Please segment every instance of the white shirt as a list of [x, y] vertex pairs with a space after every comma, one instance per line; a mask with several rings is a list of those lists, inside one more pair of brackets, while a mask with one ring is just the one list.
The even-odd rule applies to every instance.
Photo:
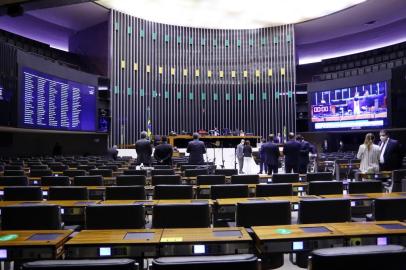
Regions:
[[381, 149], [380, 158], [379, 162], [382, 164], [385, 162], [384, 159], [384, 155], [388, 141], [389, 141], [389, 138], [387, 138], [387, 140], [381, 144], [380, 149]]

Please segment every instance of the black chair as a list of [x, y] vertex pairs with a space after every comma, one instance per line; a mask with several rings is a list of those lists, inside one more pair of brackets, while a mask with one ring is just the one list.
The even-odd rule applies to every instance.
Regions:
[[145, 200], [146, 196], [145, 187], [140, 185], [136, 186], [132, 185], [134, 186], [116, 186], [106, 187], [106, 192], [105, 194], [106, 200]]
[[107, 165], [99, 166], [98, 169], [107, 169], [111, 170], [115, 172], [116, 171], [118, 171], [118, 165], [110, 164], [105, 164]]
[[192, 203], [190, 204], [158, 204], [153, 207], [152, 214], [152, 228], [189, 228], [210, 227], [210, 211], [209, 204], [199, 203]]
[[93, 176], [97, 176], [97, 175], [105, 177], [112, 177], [113, 175], [113, 171], [110, 169], [92, 169], [89, 171], [89, 175]]
[[370, 180], [366, 181], [362, 181], [350, 182], [348, 184], [348, 192], [349, 194], [366, 193], [379, 193], [383, 192], [383, 185], [381, 181], [375, 180]]
[[306, 177], [306, 181], [308, 182], [319, 181], [332, 181], [333, 179], [333, 174], [329, 172], [319, 172], [315, 173], [307, 173]]
[[309, 270], [331, 270], [354, 269], [358, 267], [364, 270], [380, 270], [384, 269], [399, 270], [405, 270], [406, 250], [403, 246], [393, 245], [380, 246], [370, 245], [365, 246], [339, 247], [314, 250], [311, 254], [309, 262]]
[[49, 169], [48, 165], [29, 165], [30, 170], [47, 170]]
[[244, 198], [248, 197], [249, 193], [249, 190], [248, 185], [238, 185], [226, 184], [224, 185], [212, 185], [211, 188], [211, 199], [216, 200], [214, 199], [225, 198]]
[[61, 186], [61, 187], [54, 186], [49, 188], [48, 193], [48, 200], [87, 200], [89, 199], [89, 195], [88, 190], [86, 187]]
[[398, 170], [393, 170], [392, 173], [392, 192], [401, 192], [403, 183], [406, 178], [406, 169], [402, 169]]
[[259, 175], [232, 175], [231, 178], [231, 184], [258, 184], [259, 182]]
[[251, 202], [245, 202], [237, 203], [236, 214], [236, 226], [242, 226], [248, 228], [254, 226], [279, 225], [286, 225], [291, 224], [291, 206], [289, 201], [253, 201]]
[[70, 169], [68, 170], [63, 171], [63, 175], [70, 177], [83, 176], [87, 175], [85, 170], [72, 170]]
[[119, 186], [145, 186], [146, 184], [146, 176], [142, 175], [120, 175], [116, 177], [116, 185]]
[[197, 168], [195, 169], [186, 169], [184, 172], [184, 176], [187, 177], [197, 177], [199, 175], [207, 175], [208, 173], [208, 169], [202, 168]]
[[310, 182], [308, 185], [308, 192], [306, 192], [310, 195], [322, 195], [339, 194], [343, 194], [343, 183], [340, 181], [316, 181], [314, 182]]
[[28, 177], [26, 176], [0, 176], [0, 186], [28, 186], [29, 184]]
[[216, 175], [223, 175], [227, 176], [238, 175], [238, 170], [236, 169], [216, 169], [215, 172]]
[[85, 211], [86, 215], [86, 229], [137, 229], [144, 228], [145, 224], [145, 211], [143, 205], [139, 204], [133, 204], [131, 205], [93, 205], [87, 206]]
[[110, 269], [119, 270], [139, 270], [134, 260], [128, 259], [96, 259], [94, 260], [47, 260], [24, 263], [22, 267], [23, 270], [112, 270]]
[[399, 220], [401, 221], [406, 220], [406, 198], [379, 198], [374, 200], [372, 204], [373, 212], [373, 219], [378, 221], [391, 220]]
[[200, 165], [191, 165], [187, 163], [186, 164], [182, 164], [181, 163], [180, 168], [183, 173], [185, 170], [194, 169], [198, 168]]
[[146, 170], [142, 170], [128, 169], [130, 170], [125, 170], [123, 171], [123, 175], [140, 175], [147, 176], [147, 172]]
[[172, 166], [170, 165], [153, 165], [153, 168], [156, 169], [172, 169]]
[[103, 186], [103, 176], [99, 175], [92, 175], [88, 176], [75, 176], [73, 181], [73, 185], [76, 186]]
[[49, 165], [49, 168], [54, 172], [62, 172], [69, 169], [70, 168], [66, 165], [60, 164], [62, 165]]
[[256, 197], [262, 197], [281, 196], [292, 196], [293, 194], [293, 186], [290, 184], [260, 184], [256, 186]]
[[25, 171], [23, 170], [4, 170], [3, 175], [6, 176], [23, 176], [25, 175]]
[[196, 182], [198, 186], [201, 185], [220, 185], [225, 184], [226, 179], [225, 176], [226, 175], [198, 175], [197, 178]]
[[152, 170], [151, 171], [151, 176], [164, 175], [175, 175], [175, 171], [172, 169], [154, 169]]
[[191, 185], [156, 185], [154, 189], [154, 198], [155, 200], [166, 199], [193, 199], [193, 186]]
[[151, 183], [153, 186], [160, 185], [180, 185], [181, 183], [181, 176], [179, 175], [153, 175], [151, 179]]
[[52, 176], [52, 171], [49, 169], [45, 169], [47, 170], [30, 170], [30, 177], [37, 177], [48, 176]]
[[319, 223], [325, 223], [344, 222], [351, 221], [351, 205], [350, 200], [342, 199], [311, 199], [307, 200], [300, 200], [299, 205], [298, 221], [302, 224]]
[[56, 205], [41, 205], [39, 204], [31, 205], [23, 205], [7, 206], [2, 208], [2, 230], [58, 230], [62, 228], [60, 209], [60, 207]]
[[23, 166], [21, 165], [5, 165], [4, 168], [4, 170], [23, 170]]
[[87, 165], [81, 165], [77, 166], [78, 171], [79, 170], [82, 170], [89, 171], [93, 169], [96, 169], [96, 165], [92, 164], [94, 165], [85, 164]]
[[282, 174], [273, 174], [272, 177], [272, 183], [292, 183], [299, 182], [299, 174], [295, 173], [286, 173]]
[[247, 254], [242, 254], [240, 255], [233, 255], [211, 256], [199, 256], [177, 257], [167, 257], [157, 258], [152, 261], [152, 270], [189, 270], [191, 269], [196, 270], [224, 270], [228, 269], [239, 270], [257, 270], [258, 264], [258, 260], [255, 255]]
[[4, 190], [3, 200], [8, 201], [42, 201], [43, 199], [43, 195], [42, 191], [40, 187], [26, 186], [20, 186], [18, 187], [5, 187]]
[[41, 185], [44, 186], [68, 186], [70, 185], [70, 181], [68, 176], [45, 176], [41, 177]]

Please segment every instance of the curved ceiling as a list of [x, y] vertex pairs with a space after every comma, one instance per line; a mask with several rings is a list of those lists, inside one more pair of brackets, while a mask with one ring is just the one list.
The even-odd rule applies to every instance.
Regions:
[[118, 10], [131, 15], [151, 21], [174, 25], [204, 28], [227, 29], [247, 29], [260, 28], [286, 24], [297, 23], [327, 15], [350, 7], [363, 2], [367, 0], [259, 0], [252, 0], [248, 1], [244, 0], [99, 0], [98, 3], [110, 8]]

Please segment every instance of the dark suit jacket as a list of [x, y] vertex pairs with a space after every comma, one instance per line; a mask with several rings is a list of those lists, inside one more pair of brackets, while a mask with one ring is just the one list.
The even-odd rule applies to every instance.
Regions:
[[269, 141], [262, 146], [264, 158], [264, 163], [267, 164], [271, 166], [278, 166], [278, 160], [280, 155], [279, 148], [275, 143]]
[[193, 140], [188, 143], [187, 150], [187, 154], [188, 152], [190, 154], [189, 159], [189, 164], [198, 164], [196, 165], [204, 164], [204, 161], [203, 154], [206, 153], [206, 148], [203, 142], [198, 140]]
[[109, 148], [107, 152], [107, 158], [111, 159], [116, 160], [118, 155], [118, 150], [117, 150], [113, 148]]
[[[393, 139], [389, 139], [386, 146], [385, 151], [383, 155], [384, 159], [384, 167], [388, 170], [395, 170], [400, 168], [402, 164], [403, 153], [402, 152], [400, 145], [398, 141]], [[379, 145], [381, 146], [382, 142]]]
[[300, 143], [294, 140], [289, 140], [291, 141], [286, 142], [283, 149], [283, 152], [285, 156], [285, 164], [289, 166], [298, 166], [299, 162], [299, 157], [300, 153], [301, 145]]
[[311, 149], [310, 147], [310, 143], [304, 140], [301, 142], [300, 143], [300, 154], [299, 163], [302, 164], [308, 164], [309, 162], [309, 153]]
[[154, 154], [154, 158], [161, 164], [166, 164], [171, 165], [172, 163], [173, 148], [171, 144], [166, 143], [162, 143], [155, 148]]
[[145, 165], [149, 165], [151, 164], [152, 146], [150, 141], [146, 139], [141, 139], [136, 142], [135, 146], [137, 154], [137, 163], [142, 163]]

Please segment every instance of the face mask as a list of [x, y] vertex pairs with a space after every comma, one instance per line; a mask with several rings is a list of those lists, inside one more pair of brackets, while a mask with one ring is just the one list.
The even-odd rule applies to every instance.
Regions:
[[386, 136], [380, 136], [380, 140], [383, 142], [385, 142], [387, 138]]

